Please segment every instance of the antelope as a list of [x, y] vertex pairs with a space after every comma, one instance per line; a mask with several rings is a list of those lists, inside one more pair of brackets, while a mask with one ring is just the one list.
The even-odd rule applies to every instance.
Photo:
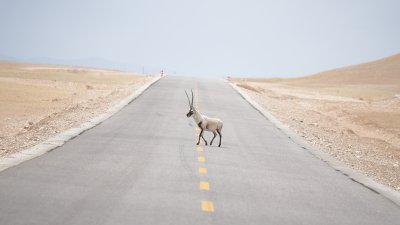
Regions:
[[203, 138], [204, 142], [207, 147], [207, 142], [203, 136], [203, 131], [205, 130], [213, 133], [214, 135], [210, 143], [210, 147], [212, 144], [218, 132], [219, 138], [219, 143], [218, 147], [221, 147], [221, 137], [222, 139], [221, 131], [223, 127], [223, 123], [220, 119], [216, 118], [210, 118], [206, 116], [199, 113], [193, 105], [193, 92], [191, 89], [192, 98], [191, 102], [189, 98], [189, 97], [186, 91], [185, 89], [185, 92], [188, 99], [190, 108], [189, 112], [186, 115], [188, 118], [192, 116], [197, 125], [201, 130], [200, 135], [199, 133], [198, 141], [196, 145], [199, 145], [200, 141], [200, 138]]

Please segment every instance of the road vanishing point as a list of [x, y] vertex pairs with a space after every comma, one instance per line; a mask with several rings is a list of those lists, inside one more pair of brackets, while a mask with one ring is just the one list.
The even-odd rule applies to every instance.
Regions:
[[[357, 182], [327, 164], [296, 143], [256, 110], [224, 81], [181, 77], [165, 77], [157, 82], [136, 99], [112, 117], [48, 153], [0, 172], [0, 225], [34, 224], [43, 225], [67, 224], [98, 225], [107, 224], [111, 225], [126, 224], [150, 225], [165, 224], [181, 225], [214, 224], [218, 225], [281, 224], [341, 224], [358, 224], [391, 225], [400, 224], [400, 207], [385, 197]], [[189, 107], [184, 90], [191, 90], [195, 92], [195, 104], [200, 108], [200, 112], [210, 117], [218, 117], [224, 121], [222, 132], [222, 148], [217, 148], [218, 138], [213, 142], [215, 146], [195, 145], [198, 131], [193, 120], [186, 117]], [[204, 132], [206, 139], [210, 140], [213, 134]]]

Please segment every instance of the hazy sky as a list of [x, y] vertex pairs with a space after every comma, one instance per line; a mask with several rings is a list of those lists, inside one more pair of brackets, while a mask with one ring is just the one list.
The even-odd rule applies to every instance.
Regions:
[[145, 72], [154, 72], [164, 68], [167, 72], [182, 75], [193, 75], [222, 77], [228, 75], [253, 76], [293, 76], [306, 75], [333, 68], [367, 61], [395, 54], [400, 52], [400, 1], [373, 0], [317, 0], [313, 1], [295, 0], [290, 1], [244, 0], [158, 0], [128, 0], [124, 1], [112, 0], [67, 0], [63, 1], [51, 0], [0, 0], [0, 59], [15, 59], [39, 62], [85, 64], [89, 66], [118, 67], [140, 71], [144, 68]]

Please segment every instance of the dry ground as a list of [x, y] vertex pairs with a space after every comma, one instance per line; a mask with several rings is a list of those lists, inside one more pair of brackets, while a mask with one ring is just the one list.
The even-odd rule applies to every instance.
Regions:
[[334, 70], [306, 77], [291, 79], [236, 79], [232, 81], [248, 92], [252, 98], [303, 137], [311, 144], [316, 146], [330, 154], [351, 167], [400, 192], [400, 54], [377, 61]]
[[144, 84], [150, 82], [153, 78], [137, 74], [118, 71], [85, 68], [63, 67], [0, 62], [0, 158], [32, 146], [47, 139], [57, 133], [70, 128], [78, 126], [99, 114], [106, 111], [109, 107], [130, 94]]

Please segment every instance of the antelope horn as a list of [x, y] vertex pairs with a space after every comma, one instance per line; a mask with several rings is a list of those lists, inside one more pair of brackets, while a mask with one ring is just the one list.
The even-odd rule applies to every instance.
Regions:
[[189, 102], [190, 109], [191, 107], [192, 109], [192, 105], [191, 105], [189, 97], [186, 91], [185, 89], [185, 91], [186, 95]]
[[191, 88], [192, 100], [191, 108], [192, 106], [193, 108], [193, 92]]

